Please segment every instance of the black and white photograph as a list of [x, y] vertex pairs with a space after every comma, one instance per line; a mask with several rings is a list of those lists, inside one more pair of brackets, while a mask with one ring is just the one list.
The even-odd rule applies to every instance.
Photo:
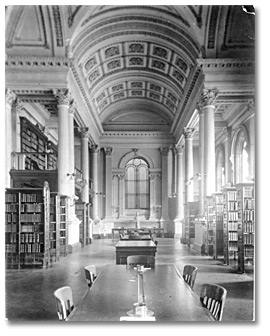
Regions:
[[184, 5], [180, 3], [171, 5], [150, 4], [92, 5], [37, 5], [5, 5], [5, 60], [5, 109], [3, 121], [3, 170], [4, 244], [5, 324], [34, 322], [66, 326], [79, 323], [98, 326], [109, 322], [111, 326], [154, 327], [158, 324], [191, 325], [193, 321], [206, 326], [237, 322], [255, 324], [257, 319], [255, 287], [257, 240], [256, 180], [257, 134], [256, 118], [255, 33], [256, 5]]

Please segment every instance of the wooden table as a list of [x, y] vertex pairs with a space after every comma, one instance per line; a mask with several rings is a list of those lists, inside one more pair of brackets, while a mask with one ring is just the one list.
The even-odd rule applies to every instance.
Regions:
[[[123, 265], [106, 265], [101, 271], [91, 287], [77, 304], [66, 321], [104, 322], [109, 321], [119, 321], [121, 316], [125, 316], [128, 311], [132, 310], [134, 303], [138, 302], [137, 293], [137, 272], [134, 270], [129, 270]], [[167, 265], [156, 265], [154, 269], [148, 270], [144, 274], [145, 301], [148, 309], [153, 311], [157, 322], [164, 322], [205, 321], [214, 321], [207, 309], [202, 307], [198, 297], [184, 281], [181, 275], [173, 264]]]
[[116, 264], [126, 264], [127, 260], [127, 256], [134, 255], [151, 255], [155, 256], [156, 250], [157, 248], [155, 243], [151, 240], [120, 240], [116, 245]]
[[149, 235], [143, 235], [133, 236], [131, 237], [130, 235], [126, 235], [122, 237], [121, 236], [120, 240], [152, 240], [151, 236]]

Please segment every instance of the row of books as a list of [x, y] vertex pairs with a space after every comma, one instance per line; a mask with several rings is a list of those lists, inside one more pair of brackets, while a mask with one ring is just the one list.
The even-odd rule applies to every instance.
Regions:
[[244, 202], [244, 209], [251, 210], [255, 208], [255, 200], [253, 199], [245, 199]]
[[6, 237], [6, 243], [17, 243], [18, 239], [18, 237], [17, 233], [11, 233], [7, 236]]
[[[227, 195], [228, 201], [236, 201], [237, 197], [236, 193], [233, 191], [232, 192], [228, 192]], [[226, 197], [224, 194], [224, 203], [226, 203]]]
[[244, 210], [243, 217], [244, 220], [247, 221], [254, 221], [255, 217], [255, 213], [254, 210]]
[[42, 216], [44, 214], [40, 213], [32, 213], [34, 214], [24, 213], [26, 214], [21, 214], [21, 222], [26, 222], [39, 223], [43, 221]]
[[19, 247], [20, 254], [21, 253], [29, 253], [42, 252], [44, 246], [38, 243], [21, 243]]
[[236, 241], [229, 241], [228, 246], [229, 251], [234, 251], [234, 252], [238, 251], [238, 242]]
[[26, 193], [28, 194], [23, 193], [25, 194], [21, 194], [21, 201], [24, 202], [31, 202], [35, 203], [35, 202], [39, 203], [43, 202], [43, 195], [38, 193], [30, 194]]
[[21, 212], [42, 212], [43, 210], [43, 203], [25, 203], [21, 205]]
[[21, 227], [21, 232], [43, 232], [44, 226], [43, 224], [23, 224]]
[[18, 231], [18, 227], [17, 224], [5, 224], [5, 232], [8, 233], [12, 232], [16, 232]]
[[5, 222], [8, 223], [18, 223], [18, 215], [15, 213], [6, 213], [5, 216]]
[[244, 233], [243, 238], [244, 245], [254, 245], [254, 235], [252, 234], [245, 234]]
[[18, 210], [18, 204], [16, 203], [6, 203], [5, 205], [5, 209], [6, 213], [14, 213], [15, 211], [15, 214]]
[[43, 238], [41, 234], [37, 233], [23, 233], [25, 234], [21, 234], [21, 243], [39, 243], [41, 238], [42, 241]]
[[5, 244], [5, 252], [8, 253], [17, 253], [17, 244]]
[[237, 221], [238, 217], [238, 212], [228, 212], [228, 221]]
[[224, 207], [225, 211], [227, 209], [229, 211], [237, 211], [238, 209], [238, 207], [237, 202], [228, 201], [230, 202], [226, 203], [228, 204], [224, 203]]
[[253, 258], [254, 256], [254, 249], [253, 247], [249, 247], [245, 246], [244, 249], [244, 253], [245, 257]]
[[236, 232], [228, 232], [228, 240], [231, 241], [237, 241], [238, 239], [238, 233]]
[[18, 194], [14, 193], [8, 194], [10, 193], [6, 193], [5, 196], [5, 202], [11, 202], [13, 203], [18, 202]]
[[228, 230], [231, 231], [237, 231], [238, 229], [238, 223], [236, 222], [229, 222], [228, 225]]
[[247, 233], [254, 233], [254, 231], [255, 227], [254, 222], [246, 222], [242, 225], [244, 225], [244, 232]]

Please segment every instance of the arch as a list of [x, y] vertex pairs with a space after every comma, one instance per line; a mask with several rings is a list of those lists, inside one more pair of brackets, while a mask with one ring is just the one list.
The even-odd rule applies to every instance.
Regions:
[[246, 152], [247, 159], [246, 157], [247, 163], [246, 161], [247, 165], [249, 165], [250, 150], [250, 140], [249, 133], [247, 129], [244, 125], [241, 125], [236, 131], [234, 135], [232, 140], [231, 153], [231, 159], [233, 170], [233, 183], [236, 184], [245, 181], [247, 176], [243, 176], [247, 173], [248, 175], [249, 167], [247, 166], [246, 168], [243, 162], [245, 158], [244, 156]]
[[137, 151], [133, 150], [127, 153], [123, 156], [122, 157], [119, 162], [118, 168], [123, 169], [125, 168], [127, 163], [133, 158], [136, 156], [136, 157], [141, 158], [146, 161], [149, 166], [150, 169], [154, 168], [154, 164], [153, 161], [150, 156], [145, 153], [141, 153], [139, 149]]

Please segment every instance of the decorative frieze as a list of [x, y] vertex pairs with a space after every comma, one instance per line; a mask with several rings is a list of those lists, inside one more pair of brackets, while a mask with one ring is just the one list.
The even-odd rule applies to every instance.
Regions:
[[31, 67], [41, 67], [46, 68], [59, 67], [57, 68], [64, 67], [71, 67], [73, 63], [70, 59], [66, 58], [48, 57], [38, 57], [32, 56], [34, 57], [22, 56], [8, 56], [5, 62], [6, 66], [9, 67], [20, 67], [24, 68]]
[[195, 130], [195, 128], [189, 127], [185, 127], [183, 132], [185, 137], [185, 139], [191, 139], [193, 137]]

